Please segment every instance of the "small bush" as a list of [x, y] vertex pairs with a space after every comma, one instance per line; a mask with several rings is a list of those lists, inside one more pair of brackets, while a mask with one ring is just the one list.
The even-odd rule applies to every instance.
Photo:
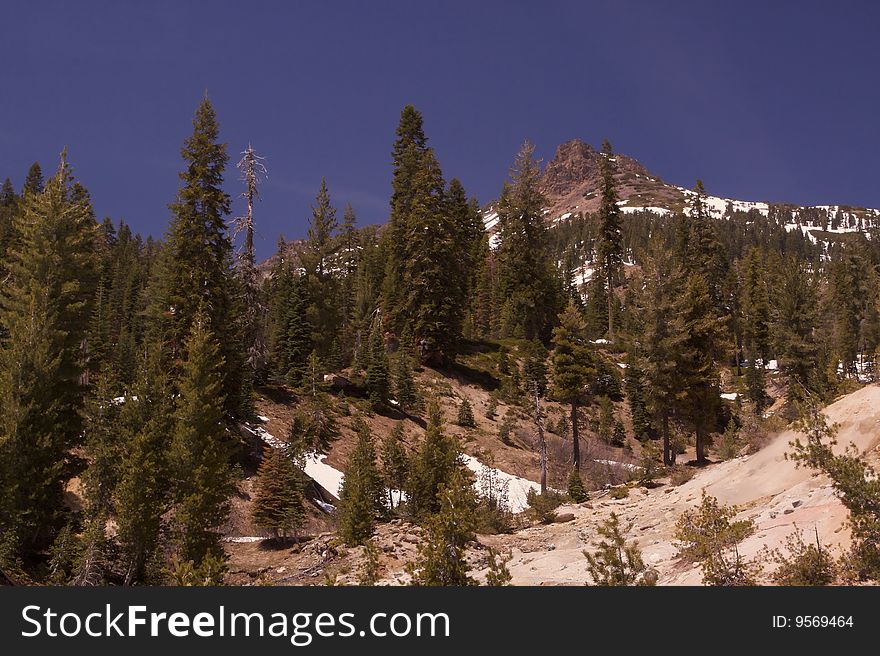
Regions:
[[527, 502], [534, 512], [537, 518], [541, 523], [548, 524], [553, 522], [556, 518], [556, 509], [561, 505], [563, 500], [561, 495], [553, 491], [549, 490], [543, 494], [536, 493], [534, 489], [530, 489], [527, 495]]
[[799, 530], [789, 536], [786, 542], [787, 556], [777, 549], [769, 553], [770, 561], [776, 564], [777, 568], [771, 577], [775, 584], [786, 586], [823, 586], [830, 585], [835, 581], [837, 574], [837, 566], [828, 549], [823, 548], [816, 535], [816, 544], [808, 544], [804, 541], [802, 532]]
[[692, 479], [696, 472], [693, 468], [682, 465], [678, 465], [673, 468], [670, 481], [673, 486], [680, 486]]
[[612, 488], [609, 496], [613, 499], [617, 500], [627, 498], [629, 495], [629, 489], [626, 485], [622, 485], [617, 487]]
[[588, 500], [589, 497], [579, 473], [576, 468], [571, 470], [568, 481], [568, 495], [574, 503], [581, 503]]

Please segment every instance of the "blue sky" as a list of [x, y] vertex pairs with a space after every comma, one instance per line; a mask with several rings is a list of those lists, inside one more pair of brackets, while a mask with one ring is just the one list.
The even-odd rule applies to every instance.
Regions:
[[[127, 220], [136, 230], [158, 236], [164, 232], [177, 185], [180, 145], [190, 131], [193, 113], [206, 88], [218, 111], [222, 135], [234, 160], [249, 142], [265, 157], [271, 174], [257, 210], [260, 256], [270, 255], [280, 232], [291, 238], [304, 236], [312, 202], [324, 175], [338, 210], [351, 201], [362, 224], [385, 221], [390, 193], [390, 152], [400, 108], [411, 102], [423, 111], [427, 133], [447, 178], [458, 177], [482, 203], [496, 197], [518, 145], [528, 137], [546, 161], [560, 142], [577, 136], [598, 146], [603, 137], [668, 181], [689, 187], [700, 176], [712, 194], [745, 199], [880, 207], [877, 157], [880, 140], [877, 28], [880, 10], [871, 2], [650, 2], [618, 1], [467, 2], [391, 1], [353, 2], [95, 2], [3, 2], [0, 7], [0, 179], [9, 176], [18, 187], [34, 159], [51, 171], [66, 144], [78, 177], [90, 189], [98, 215]], [[227, 192], [240, 193], [235, 171], [228, 172]]]

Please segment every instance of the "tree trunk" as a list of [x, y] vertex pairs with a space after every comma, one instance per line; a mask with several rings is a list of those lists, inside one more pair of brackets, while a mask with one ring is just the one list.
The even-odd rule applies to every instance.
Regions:
[[611, 278], [611, 271], [609, 270], [607, 275], [608, 293], [608, 339], [609, 343], [613, 343], [614, 339], [613, 318], [613, 300], [614, 296], [613, 284]]
[[668, 416], [664, 415], [662, 421], [661, 427], [663, 443], [663, 461], [665, 466], [671, 466], [673, 462], [671, 455], [672, 453], [669, 434], [669, 425]]
[[541, 492], [542, 495], [546, 493], [547, 465], [547, 452], [544, 432], [541, 417], [542, 419], [537, 383], [534, 386], [535, 410], [535, 420], [539, 438], [541, 466], [540, 482]]
[[578, 424], [578, 403], [574, 400], [571, 405], [572, 442], [573, 465], [575, 470], [579, 472], [580, 462], [579, 437]]
[[696, 437], [695, 441], [696, 459], [697, 463], [701, 464], [706, 462], [705, 453], [705, 439], [703, 427], [699, 423], [696, 427]]

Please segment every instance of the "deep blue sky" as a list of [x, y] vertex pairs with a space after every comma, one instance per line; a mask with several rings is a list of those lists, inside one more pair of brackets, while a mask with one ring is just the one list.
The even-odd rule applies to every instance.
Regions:
[[[483, 203], [496, 196], [518, 145], [528, 137], [546, 161], [560, 142], [577, 136], [597, 146], [604, 137], [668, 181], [687, 186], [701, 176], [711, 193], [731, 197], [812, 204], [843, 203], [880, 207], [877, 157], [880, 144], [880, 48], [876, 35], [880, 14], [877, 3], [600, 1], [458, 2], [305, 2], [1, 2], [0, 14], [0, 179], [8, 175], [18, 187], [34, 159], [52, 171], [62, 146], [68, 145], [76, 174], [91, 191], [98, 215], [124, 219], [143, 233], [163, 234], [176, 188], [180, 145], [190, 130], [194, 110], [206, 88], [219, 114], [222, 135], [234, 160], [249, 142], [266, 157], [270, 172], [257, 213], [260, 256], [271, 254], [279, 232], [292, 238], [304, 236], [310, 205], [324, 175], [337, 207], [351, 201], [363, 224], [385, 221], [390, 193], [390, 150], [401, 107], [411, 102], [424, 112], [427, 133], [448, 179], [456, 175]], [[227, 175], [227, 191], [240, 192], [234, 169]]]

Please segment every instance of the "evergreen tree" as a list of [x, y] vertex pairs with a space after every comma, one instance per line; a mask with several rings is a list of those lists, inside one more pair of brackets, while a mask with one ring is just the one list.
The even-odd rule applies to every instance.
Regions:
[[615, 180], [616, 168], [616, 160], [610, 143], [606, 139], [602, 145], [600, 164], [602, 180], [602, 199], [599, 211], [600, 230], [597, 251], [598, 259], [607, 288], [607, 315], [608, 339], [614, 341], [614, 290], [622, 275], [622, 254], [620, 212]]
[[560, 285], [557, 280], [554, 266], [548, 249], [546, 229], [542, 212], [546, 202], [539, 189], [540, 167], [533, 157], [534, 146], [526, 141], [518, 153], [511, 172], [511, 182], [504, 185], [498, 207], [501, 242], [498, 251], [498, 290], [503, 302], [500, 312], [502, 334], [508, 336], [548, 339], [561, 305]]
[[471, 428], [474, 428], [476, 425], [471, 404], [465, 396], [460, 403], [456, 422], [459, 426]]
[[346, 468], [340, 493], [339, 522], [339, 534], [349, 546], [363, 545], [373, 534], [376, 516], [384, 513], [384, 493], [382, 481], [376, 463], [376, 454], [369, 428], [362, 419], [357, 419], [354, 425], [357, 435], [357, 443]]
[[453, 469], [449, 479], [440, 488], [437, 495], [438, 511], [428, 519], [425, 529], [425, 539], [419, 544], [416, 560], [406, 568], [412, 577], [412, 586], [468, 586], [477, 584], [468, 574], [470, 568], [464, 557], [467, 543], [475, 539], [476, 517], [476, 500], [472, 486], [461, 469]]
[[21, 195], [24, 196], [27, 194], [38, 195], [42, 193], [45, 185], [41, 167], [38, 162], [34, 162], [29, 169], [23, 185]]
[[569, 496], [574, 503], [581, 503], [585, 501], [589, 498], [581, 477], [577, 469], [572, 469], [568, 479], [568, 487], [567, 491]]
[[307, 360], [312, 350], [311, 332], [307, 318], [308, 298], [305, 278], [297, 272], [290, 261], [281, 261], [275, 268], [272, 279], [270, 294], [272, 307], [269, 334], [270, 350], [277, 379], [297, 388], [304, 383], [307, 377]]
[[442, 486], [449, 484], [452, 479], [453, 472], [461, 467], [459, 460], [459, 449], [456, 440], [444, 433], [440, 408], [435, 401], [428, 408], [428, 423], [423, 443], [417, 453], [413, 456], [409, 469], [409, 479], [407, 483], [408, 511], [414, 518], [421, 519], [439, 511], [440, 505], [438, 494]]
[[119, 467], [119, 481], [114, 491], [118, 537], [122, 549], [126, 584], [158, 582], [161, 568], [156, 564], [160, 558], [163, 545], [164, 516], [173, 501], [171, 467], [168, 455], [168, 436], [174, 433], [174, 411], [171, 385], [157, 352], [142, 364], [131, 395], [125, 397], [119, 416], [119, 439], [124, 446]]
[[639, 303], [640, 322], [644, 327], [642, 369], [645, 375], [646, 402], [652, 416], [654, 425], [659, 431], [663, 440], [663, 463], [668, 466], [674, 464], [676, 456], [670, 433], [670, 421], [679, 413], [683, 394], [682, 381], [678, 368], [686, 333], [683, 319], [679, 314], [678, 299], [683, 287], [683, 271], [655, 242], [644, 263], [644, 277]]
[[381, 320], [376, 320], [370, 332], [368, 347], [368, 358], [365, 383], [373, 408], [379, 408], [387, 404], [389, 396], [389, 367]]
[[263, 460], [258, 471], [255, 483], [255, 493], [251, 516], [254, 525], [271, 532], [275, 538], [286, 538], [291, 532], [295, 534], [305, 521], [302, 491], [302, 475], [290, 456], [286, 453], [286, 449], [269, 447], [270, 452]]
[[696, 438], [696, 458], [698, 462], [706, 462], [705, 452], [711, 430], [720, 406], [720, 393], [716, 363], [721, 341], [723, 319], [715, 314], [710, 295], [709, 286], [702, 274], [692, 273], [688, 278], [683, 295], [679, 299], [679, 316], [683, 322], [683, 331], [677, 369], [677, 374], [683, 389], [682, 407], [695, 432]]
[[645, 398], [644, 381], [644, 373], [640, 367], [639, 360], [632, 350], [627, 354], [625, 374], [625, 387], [631, 415], [634, 435], [637, 440], [644, 441], [652, 436], [652, 428]]
[[643, 562], [637, 541], [628, 545], [621, 531], [618, 516], [612, 512], [609, 519], [598, 527], [598, 534], [604, 538], [595, 545], [598, 551], [594, 554], [584, 551], [589, 564], [588, 569], [594, 585], [607, 586], [651, 585], [656, 584], [656, 576], [652, 577], [644, 576], [647, 568]]
[[399, 490], [398, 504], [406, 485], [408, 473], [408, 462], [406, 450], [403, 445], [404, 439], [404, 430], [402, 422], [397, 422], [394, 427], [386, 436], [381, 445], [382, 477], [388, 491], [390, 508], [394, 508], [395, 504], [392, 490]]
[[814, 275], [803, 265], [793, 258], [787, 258], [781, 263], [773, 306], [772, 319], [780, 371], [788, 378], [788, 396], [791, 401], [803, 400], [805, 391], [814, 392], [819, 391], [817, 370], [819, 366], [819, 350], [815, 340], [817, 298]]
[[182, 366], [171, 447], [171, 459], [175, 466], [176, 494], [174, 513], [176, 546], [182, 562], [192, 561], [197, 568], [208, 555], [223, 556], [217, 530], [229, 514], [229, 497], [234, 487], [229, 461], [231, 453], [223, 417], [223, 372], [225, 364], [205, 310], [198, 308], [184, 346], [187, 357]]
[[420, 402], [419, 395], [413, 375], [412, 366], [412, 358], [407, 350], [402, 350], [396, 359], [394, 382], [395, 397], [400, 408], [407, 412], [413, 412], [419, 409]]
[[590, 389], [596, 375], [596, 361], [594, 352], [585, 337], [586, 326], [575, 304], [571, 301], [559, 318], [559, 325], [553, 332], [553, 372], [554, 394], [560, 401], [571, 404], [572, 452], [574, 470], [579, 470], [580, 459], [578, 408], [590, 401], [591, 395]]
[[692, 196], [689, 219], [689, 232], [687, 238], [687, 247], [681, 262], [689, 273], [695, 272], [703, 275], [709, 288], [709, 295], [716, 313], [720, 316], [726, 314], [725, 302], [723, 288], [728, 268], [727, 256], [705, 201], [706, 192], [701, 180], [697, 180]]
[[80, 385], [83, 368], [83, 348], [97, 275], [95, 248], [98, 230], [87, 197], [74, 193], [65, 152], [58, 171], [41, 194], [34, 190], [26, 190], [14, 222], [15, 239], [6, 258], [11, 274], [0, 295], [0, 324], [7, 334], [0, 350], [0, 529], [12, 557], [23, 556], [26, 548], [39, 550], [52, 541], [64, 511], [63, 486], [70, 474], [69, 449], [78, 443], [82, 434], [82, 412], [85, 388]]
[[187, 357], [182, 347], [200, 306], [204, 308], [224, 363], [220, 375], [225, 414], [234, 417], [240, 415], [249, 401], [243, 397], [242, 378], [245, 353], [242, 331], [239, 281], [234, 271], [232, 242], [226, 230], [225, 218], [230, 213], [230, 198], [222, 189], [224, 168], [228, 159], [225, 144], [218, 143], [219, 130], [215, 111], [206, 97], [197, 109], [193, 123], [193, 133], [185, 142], [181, 152], [186, 168], [179, 175], [181, 182], [176, 201], [170, 206], [173, 216], [151, 291], [152, 300], [150, 310], [153, 339], [165, 339], [172, 361]]

